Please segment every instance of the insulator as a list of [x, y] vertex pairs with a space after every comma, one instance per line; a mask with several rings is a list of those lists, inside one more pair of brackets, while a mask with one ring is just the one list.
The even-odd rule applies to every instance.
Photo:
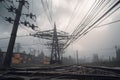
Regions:
[[26, 21], [20, 23], [24, 25], [26, 26], [30, 23]]
[[16, 8], [15, 8], [12, 6], [11, 5], [8, 9], [7, 7], [8, 11], [9, 12], [15, 12]]
[[10, 17], [9, 18], [5, 17], [5, 20], [9, 22], [9, 23], [13, 23], [14, 20]]
[[34, 23], [33, 25], [32, 23], [31, 27], [34, 31], [35, 28]]
[[27, 22], [25, 20], [24, 25], [27, 26]]
[[32, 12], [31, 14], [30, 12], [30, 18], [34, 17], [33, 16]]
[[31, 13], [30, 14], [30, 18], [33, 19], [33, 18], [36, 19], [36, 16]]
[[38, 27], [33, 24], [29, 26], [34, 30], [35, 30], [35, 27]]
[[29, 14], [25, 14], [27, 18], [28, 16], [29, 18]]

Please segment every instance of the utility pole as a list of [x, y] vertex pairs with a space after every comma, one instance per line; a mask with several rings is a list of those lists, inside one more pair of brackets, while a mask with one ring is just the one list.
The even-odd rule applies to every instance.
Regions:
[[3, 64], [4, 67], [9, 68], [11, 64], [12, 59], [11, 61], [11, 59], [13, 54], [13, 50], [16, 38], [16, 36], [17, 32], [20, 19], [23, 6], [25, 4], [25, 0], [19, 0], [18, 10], [17, 8], [16, 12], [16, 16], [14, 22], [12, 31], [9, 43], [7, 50], [7, 52], [4, 59]]
[[76, 63], [78, 66], [78, 51], [76, 51]]

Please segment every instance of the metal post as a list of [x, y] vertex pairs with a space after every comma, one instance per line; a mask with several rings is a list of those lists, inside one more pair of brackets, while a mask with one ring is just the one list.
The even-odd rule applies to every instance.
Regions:
[[18, 9], [16, 10], [16, 14], [15, 21], [14, 22], [12, 31], [11, 36], [10, 38], [8, 47], [7, 52], [4, 59], [3, 64], [3, 66], [7, 68], [8, 67], [10, 67], [12, 60], [11, 59], [13, 55], [13, 50], [16, 38], [16, 36], [17, 32], [20, 19], [23, 6], [25, 2], [25, 0], [20, 0], [19, 3]]
[[78, 51], [76, 51], [76, 63], [78, 66]]

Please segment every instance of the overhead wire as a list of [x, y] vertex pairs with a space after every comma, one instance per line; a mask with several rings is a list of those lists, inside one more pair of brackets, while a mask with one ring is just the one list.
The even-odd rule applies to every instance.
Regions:
[[[52, 21], [52, 16], [49, 6], [48, 1], [46, 0], [46, 3], [48, 11], [51, 21]], [[48, 0], [50, 1], [52, 0]]]
[[98, 1], [94, 1], [94, 2], [90, 8], [86, 13], [84, 17], [83, 17], [81, 21], [73, 32], [72, 34], [73, 34], [78, 30], [80, 25], [84, 22], [85, 22], [85, 20], [91, 11], [93, 7], [94, 6], [98, 4], [99, 4], [100, 1], [96, 2]]
[[[35, 30], [35, 31], [39, 31], [40, 30], [40, 27], [39, 27], [37, 22], [35, 19], [34, 23], [35, 21], [35, 25], [37, 25], [38, 27], [37, 29], [39, 29], [39, 30]], [[32, 12], [34, 12], [33, 9], [34, 4], [33, 0], [32, 1]], [[28, 9], [28, 13], [30, 13], [29, 8]], [[27, 17], [26, 18], [27, 20]]]
[[3, 6], [6, 8], [10, 7], [9, 6], [6, 2], [5, 0]]
[[5, 19], [5, 17], [3, 17], [0, 13], [0, 17], [3, 19]]
[[[113, 14], [119, 9], [120, 9], [120, 7], [117, 8], [112, 12], [108, 15], [101, 21], [96, 25], [98, 25], [106, 19]], [[115, 22], [117, 22], [116, 20]]]
[[68, 23], [67, 26], [66, 26], [64, 31], [66, 31], [66, 30], [69, 26], [74, 16], [75, 16], [74, 13], [79, 5], [80, 3], [81, 2], [77, 2], [75, 6], [71, 15]]
[[[26, 37], [30, 35], [18, 35], [20, 36], [15, 36], [18, 37]], [[0, 40], [9, 39], [11, 37], [6, 37], [4, 38], [0, 38]]]
[[108, 25], [120, 22], [120, 20], [115, 20], [117, 21], [114, 21], [104, 24], [94, 27], [97, 28], [102, 27]]
[[[86, 16], [86, 18], [84, 21], [81, 25], [79, 23], [77, 31], [81, 32], [83, 29], [85, 29], [86, 26], [92, 21], [92, 18], [95, 14], [94, 14], [95, 12], [94, 11], [96, 11], [97, 12], [99, 10], [98, 7], [102, 4], [103, 4], [104, 0], [102, 0], [101, 2], [99, 2], [95, 5], [95, 7], [94, 6], [90, 13]], [[80, 28], [82, 29], [80, 30]], [[88, 20], [90, 20], [88, 21]], [[96, 17], [96, 16], [95, 16]], [[83, 20], [82, 21], [83, 21]], [[82, 28], [81, 27], [82, 27]], [[80, 31], [79, 30], [80, 30]], [[78, 34], [78, 33], [77, 33]]]
[[[77, 20], [79, 17], [82, 11], [84, 11], [84, 9], [89, 2], [88, 0], [86, 4], [84, 4], [85, 3], [85, 1], [83, 2], [82, 7], [80, 6], [79, 6], [77, 11], [79, 11], [79, 12], [77, 12], [78, 14], [74, 15], [74, 17], [69, 25], [69, 26], [74, 26], [74, 25], [72, 25], [72, 23], [76, 23], [76, 20], [74, 18], [76, 18], [77, 17]], [[80, 9], [82, 9], [80, 10]], [[83, 16], [84, 17], [84, 16]], [[76, 26], [76, 25], [75, 25]], [[76, 28], [76, 27], [75, 27]]]
[[[33, 44], [25, 44], [21, 45], [21, 47], [26, 46], [38, 45], [42, 44], [40, 43], [37, 43]], [[7, 46], [5, 47], [0, 47], [1, 48], [7, 48]]]
[[[85, 28], [89, 23], [90, 25], [90, 21], [91, 23], [97, 15], [94, 14], [98, 14], [100, 12], [100, 8], [102, 5], [103, 3], [104, 5], [105, 0], [103, 0], [97, 5], [95, 5], [97, 6], [93, 8], [91, 12], [88, 16], [86, 20], [85, 21]], [[83, 22], [83, 24], [84, 24], [84, 23]], [[86, 26], [86, 24], [87, 24], [87, 25]]]
[[20, 27], [29, 33], [31, 33], [31, 32], [28, 28], [24, 27], [20, 24]]
[[[113, 14], [114, 13], [119, 9], [120, 9], [120, 7], [119, 7], [115, 9], [112, 13], [107, 16], [106, 17], [106, 18], [105, 18], [100, 22], [96, 25], [98, 25], [102, 22], [107, 18]], [[112, 24], [120, 21], [118, 20], [119, 21], [114, 21], [107, 24], [105, 24], [98, 26], [98, 27], [107, 25]], [[89, 30], [88, 28], [89, 31], [86, 32], [88, 33], [89, 32], [93, 29], [97, 27], [93, 27], [93, 28]]]
[[[119, 6], [117, 9], [116, 9], [110, 14], [104, 18], [105, 19], [101, 21], [103, 21], [111, 15], [120, 8]], [[114, 7], [111, 7], [106, 13], [111, 10], [113, 9], [110, 9]], [[91, 28], [89, 28], [85, 31], [89, 30]], [[100, 19], [99, 17], [98, 21]], [[100, 21], [99, 25], [101, 23]], [[92, 27], [91, 31], [93, 29]], [[88, 33], [90, 31], [86, 32]], [[115, 5], [116, 5], [116, 4], [115, 3]]]
[[41, 0], [42, 5], [45, 13], [47, 17], [50, 24], [53, 25], [51, 19], [50, 19], [46, 9], [44, 4], [43, 0]]
[[[104, 8], [105, 6], [103, 6], [101, 9], [100, 8], [97, 8], [103, 5], [102, 4], [104, 3], [105, 0], [103, 0], [104, 1], [99, 4], [96, 8], [96, 9], [94, 8], [93, 9], [95, 9], [93, 12], [93, 13], [92, 13], [93, 15], [91, 15], [91, 17], [89, 17], [90, 15], [88, 16], [87, 20], [84, 21], [88, 23], [84, 25], [81, 25], [81, 26], [84, 26], [81, 30], [78, 30], [78, 32], [75, 35], [77, 35], [86, 29], [84, 30], [97, 16], [100, 12], [102, 8]], [[96, 11], [96, 13], [94, 11]], [[88, 22], [87, 20], [89, 20]], [[106, 4], [105, 4], [106, 5]], [[96, 9], [97, 9], [97, 10]], [[94, 13], [95, 13], [95, 14]], [[84, 23], [83, 24], [84, 24]]]
[[[114, 7], [114, 6], [118, 4], [117, 2], [116, 4], [115, 4], [107, 11], [97, 20], [90, 26], [89, 27], [88, 29], [84, 31], [84, 32], [88, 30], [92, 27], [99, 21], [107, 15]], [[114, 13], [114, 12], [110, 14], [108, 14], [110, 15], [106, 17], [108, 17], [112, 14]], [[119, 9], [118, 7], [115, 11]], [[77, 37], [78, 38], [81, 34]], [[105, 19], [106, 19], [106, 18], [105, 17]]]
[[[75, 34], [75, 32], [79, 29], [79, 25], [83, 23], [83, 20], [84, 22], [86, 18], [92, 9], [93, 7], [94, 6], [100, 2], [98, 1], [99, 2], [95, 1], [87, 12], [87, 14], [85, 15], [80, 23], [76, 28], [71, 35]], [[65, 43], [67, 44], [70, 40], [69, 40]], [[70, 37], [73, 38], [74, 38], [74, 36]], [[96, 2], [97, 2], [97, 3], [96, 4]]]
[[[78, 36], [81, 38], [78, 39], [80, 39], [93, 29], [96, 27], [91, 27], [93, 28], [89, 28], [82, 33], [80, 33], [82, 34]], [[108, 17], [113, 14], [115, 12], [112, 12], [112, 14], [110, 14], [105, 18], [104, 19], [104, 20], [101, 21], [98, 25], [106, 19]], [[116, 10], [115, 8], [115, 11], [119, 9], [118, 7]], [[112, 24], [111, 22], [110, 24]], [[107, 25], [107, 24], [106, 23], [106, 25]], [[109, 25], [109, 24], [108, 23], [108, 25]], [[105, 26], [105, 25], [104, 24], [104, 26]]]
[[110, 16], [116, 12], [116, 11], [120, 9], [120, 7], [119, 7], [114, 10], [112, 11], [114, 12], [112, 12], [105, 17], [102, 21], [97, 24], [99, 24], [109, 17]]
[[[85, 5], [88, 5], [89, 1], [87, 1], [86, 4], [81, 7], [80, 5], [78, 8], [78, 9], [81, 8], [82, 8], [79, 13], [79, 14], [83, 13], [81, 12], [85, 10], [83, 9], [87, 6]], [[84, 16], [81, 21], [82, 21], [85, 16]], [[74, 19], [75, 18], [73, 18], [72, 23]], [[76, 22], [75, 20], [74, 24]], [[86, 13], [85, 15], [87, 15]], [[79, 10], [77, 10], [77, 11], [78, 11]], [[74, 17], [75, 17], [75, 16], [74, 15]], [[78, 17], [77, 18], [78, 20]]]
[[[102, 15], [94, 24], [97, 22], [109, 12], [115, 7], [115, 5], [116, 5], [120, 2], [117, 3], [111, 7], [107, 12], [104, 12], [106, 13]], [[79, 35], [75, 40], [79, 37], [81, 36]], [[68, 46], [70, 44], [69, 42]]]
[[52, 20], [54, 23], [53, 14], [53, 4], [52, 0], [50, 0], [51, 8], [50, 7], [51, 11]]
[[36, 43], [32, 44], [24, 44], [20, 46], [29, 46], [36, 45], [40, 45], [42, 43]]

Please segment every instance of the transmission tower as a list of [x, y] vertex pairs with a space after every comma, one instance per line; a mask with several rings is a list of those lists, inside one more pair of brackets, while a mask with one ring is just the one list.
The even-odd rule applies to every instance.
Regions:
[[56, 24], [54, 24], [54, 29], [51, 30], [41, 31], [34, 34], [31, 34], [31, 36], [32, 36], [44, 39], [49, 40], [50, 40], [50, 43], [44, 44], [48, 46], [49, 46], [49, 47], [51, 51], [51, 56], [50, 63], [53, 64], [57, 64], [55, 63], [59, 64], [62, 63], [62, 59], [61, 61], [62, 57], [61, 59], [63, 52], [63, 48], [65, 41], [67, 41], [69, 39], [69, 35], [65, 32], [61, 31], [57, 31], [56, 26]]

